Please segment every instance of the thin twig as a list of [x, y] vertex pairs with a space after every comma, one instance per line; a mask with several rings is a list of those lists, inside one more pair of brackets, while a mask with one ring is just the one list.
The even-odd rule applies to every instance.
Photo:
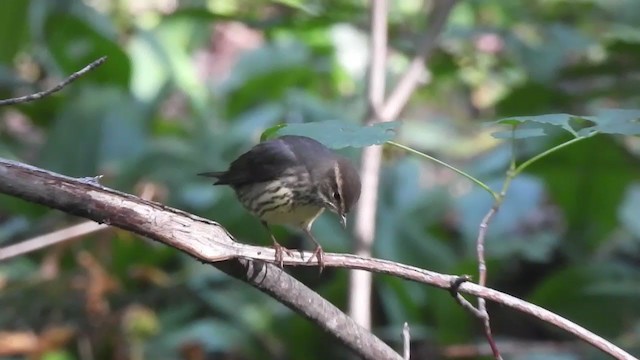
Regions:
[[458, 304], [478, 318], [481, 319], [483, 318], [483, 314], [477, 309], [465, 298], [459, 293], [459, 288], [463, 283], [471, 281], [471, 277], [467, 275], [463, 275], [454, 279], [450, 285], [449, 289], [448, 289], [450, 293], [454, 298]]
[[103, 56], [86, 66], [82, 69], [76, 72], [71, 75], [54, 87], [48, 90], [20, 97], [0, 100], [0, 106], [7, 105], [12, 105], [16, 104], [29, 102], [37, 100], [52, 94], [60, 90], [80, 77], [96, 68], [105, 62], [107, 58], [106, 56]]
[[[82, 181], [34, 167], [0, 158], [0, 192], [99, 222], [107, 222], [112, 225], [158, 241], [182, 251], [204, 262], [215, 262], [214, 266], [222, 268], [274, 297], [313, 321], [359, 354], [371, 359], [402, 358], [391, 349], [384, 357], [374, 352], [389, 348], [377, 343], [370, 343], [371, 335], [359, 326], [344, 328], [350, 319], [340, 312], [335, 312], [333, 306], [273, 265], [264, 266], [260, 272], [247, 272], [245, 278], [227, 267], [261, 266], [262, 262], [275, 263], [275, 253], [274, 249], [238, 243], [219, 224], [161, 204], [144, 200], [91, 182]], [[470, 282], [465, 282], [459, 288], [460, 292], [499, 303], [535, 317], [570, 333], [617, 359], [636, 360], [633, 356], [599, 336], [568, 320], [543, 308], [508, 295]], [[447, 290], [458, 276], [446, 275], [390, 261], [347, 254], [327, 253], [324, 258], [325, 266], [372, 271], [431, 285]], [[284, 254], [284, 264], [302, 266], [318, 266], [307, 262], [311, 252], [301, 252], [297, 254]], [[327, 307], [331, 309], [331, 313], [327, 315]]]
[[[492, 207], [483, 219], [479, 227], [476, 249], [477, 251], [479, 277], [478, 284], [481, 286], [486, 286], [487, 274], [487, 270], [485, 256], [484, 247], [489, 224], [497, 212], [502, 201], [504, 192], [506, 191], [506, 187], [505, 187]], [[490, 325], [490, 317], [486, 308], [486, 301], [482, 298], [478, 298], [478, 312], [476, 314], [482, 322], [485, 336], [492, 350], [494, 357], [499, 360], [502, 359], [499, 350], [493, 337]], [[505, 182], [506, 186], [508, 186], [507, 180]]]
[[[86, 221], [65, 228], [29, 239], [16, 244], [0, 248], [0, 261], [6, 260], [48, 247], [53, 245], [71, 240], [109, 228], [107, 224], [99, 224], [93, 221]], [[139, 196], [143, 199], [148, 200], [152, 200], [156, 192], [155, 187], [147, 183], [143, 186]]]
[[402, 336], [403, 342], [403, 359], [406, 360], [410, 360], [410, 355], [411, 351], [410, 346], [410, 330], [409, 326], [407, 322], [405, 322], [403, 326]]
[[104, 224], [99, 224], [93, 221], [86, 221], [63, 229], [22, 241], [19, 243], [2, 248], [0, 248], [0, 261], [5, 260], [19, 256], [63, 242], [78, 238], [95, 232], [109, 228], [109, 226]]
[[486, 236], [488, 229], [489, 224], [497, 212], [499, 204], [495, 203], [480, 223], [476, 246], [476, 249], [478, 261], [478, 267], [479, 275], [478, 284], [482, 286], [486, 286], [487, 274], [487, 270], [485, 257], [484, 252]]

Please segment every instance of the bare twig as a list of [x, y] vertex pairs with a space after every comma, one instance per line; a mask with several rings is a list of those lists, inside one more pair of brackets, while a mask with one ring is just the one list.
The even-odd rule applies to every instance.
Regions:
[[[516, 176], [515, 143], [514, 142], [511, 160], [509, 169], [501, 190], [497, 197], [495, 197], [493, 205], [483, 219], [479, 227], [477, 242], [477, 252], [479, 279], [478, 284], [482, 286], [486, 286], [487, 276], [487, 269], [485, 255], [485, 242], [488, 229], [490, 223], [502, 204], [512, 180]], [[478, 298], [478, 311], [479, 317], [483, 323], [484, 333], [494, 356], [497, 360], [502, 360], [500, 352], [492, 333], [490, 322], [490, 317], [486, 308], [486, 301], [482, 298]]]
[[[96, 232], [111, 228], [107, 225], [103, 224], [99, 224], [93, 221], [86, 221], [81, 223], [74, 225], [43, 235], [32, 238], [13, 245], [0, 248], [0, 261], [23, 255], [35, 251], [63, 242], [75, 239]], [[155, 188], [145, 183], [139, 196], [143, 199], [151, 200], [155, 193]]]
[[10, 99], [0, 100], [0, 106], [7, 105], [12, 105], [16, 104], [29, 102], [37, 100], [52, 94], [62, 89], [69, 84], [90, 71], [96, 68], [105, 62], [107, 58], [106, 56], [103, 56], [86, 66], [82, 69], [76, 72], [71, 75], [54, 87], [48, 90], [24, 96]]
[[484, 254], [484, 246], [489, 225], [491, 221], [497, 212], [499, 204], [495, 204], [484, 217], [479, 226], [479, 230], [478, 234], [476, 250], [477, 250], [478, 263], [479, 275], [478, 284], [482, 286], [486, 285], [487, 276], [486, 271], [486, 262]]
[[108, 225], [100, 224], [91, 221], [87, 221], [72, 226], [27, 240], [0, 249], [0, 261], [5, 260], [22, 255], [60, 243], [93, 233], [110, 227]]
[[[375, 235], [377, 204], [381, 150], [381, 146], [373, 146], [363, 149], [360, 172], [362, 184], [362, 189], [360, 199], [357, 205], [354, 229], [355, 240], [354, 253], [363, 256], [371, 256]], [[374, 114], [374, 118], [364, 119], [369, 122], [376, 121], [375, 115], [379, 112], [384, 100], [385, 91], [387, 40], [387, 0], [371, 0], [371, 33], [370, 42], [371, 62], [369, 70], [368, 98], [369, 104], [369, 113]], [[348, 313], [354, 320], [367, 329], [371, 329], [371, 307], [372, 275], [368, 272], [355, 270], [350, 272], [349, 279], [349, 290]]]
[[[486, 286], [487, 271], [484, 253], [484, 245], [488, 228], [490, 222], [497, 212], [498, 208], [500, 204], [497, 201], [485, 216], [480, 224], [477, 242], [477, 251], [479, 274], [479, 279], [478, 284], [482, 286]], [[485, 336], [492, 350], [494, 357], [499, 360], [502, 359], [500, 352], [492, 335], [489, 315], [486, 309], [486, 303], [484, 299], [478, 297], [478, 311], [477, 315], [483, 324]]]
[[462, 284], [466, 282], [471, 281], [471, 277], [466, 275], [458, 277], [454, 279], [450, 285], [449, 289], [448, 289], [450, 293], [458, 303], [460, 305], [465, 309], [480, 319], [482, 319], [483, 315], [481, 311], [477, 309], [467, 300], [459, 293], [459, 289]]
[[406, 360], [410, 360], [410, 351], [411, 353], [410, 344], [410, 330], [409, 326], [407, 322], [405, 322], [403, 326], [402, 336], [403, 342], [403, 359]]
[[[312, 291], [283, 272], [276, 266], [261, 263], [275, 263], [274, 249], [237, 243], [219, 224], [176, 209], [107, 188], [93, 182], [82, 181], [16, 162], [0, 159], [0, 192], [103, 223], [107, 223], [163, 243], [180, 250], [204, 262], [215, 262], [214, 266], [257, 287], [313, 321], [361, 356], [368, 359], [397, 359], [402, 357]], [[630, 360], [635, 358], [618, 347], [595, 334], [572, 322], [547, 310], [504, 293], [466, 281], [458, 287], [460, 292], [484, 298], [533, 316], [568, 332], [616, 358]], [[365, 270], [391, 275], [445, 289], [449, 289], [456, 276], [441, 274], [390, 261], [347, 254], [326, 253], [324, 258], [325, 266]], [[288, 265], [317, 266], [316, 262], [308, 263], [311, 252], [301, 252], [297, 254], [284, 254], [284, 263]]]

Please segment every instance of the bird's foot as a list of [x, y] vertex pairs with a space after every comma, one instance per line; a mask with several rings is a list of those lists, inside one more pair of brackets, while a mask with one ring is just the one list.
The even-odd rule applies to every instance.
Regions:
[[284, 247], [278, 243], [274, 241], [273, 246], [273, 247], [275, 251], [275, 261], [279, 264], [280, 268], [283, 268], [283, 253], [285, 253], [289, 256], [293, 256], [293, 252], [290, 250]]
[[314, 251], [311, 256], [307, 261], [307, 263], [309, 263], [316, 257], [318, 261], [319, 269], [319, 273], [321, 274], [324, 268], [324, 252], [321, 246], [319, 244]]

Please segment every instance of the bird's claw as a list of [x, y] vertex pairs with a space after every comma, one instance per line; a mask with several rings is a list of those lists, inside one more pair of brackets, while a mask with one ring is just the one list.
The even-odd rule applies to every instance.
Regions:
[[317, 257], [319, 268], [319, 273], [321, 274], [324, 268], [324, 252], [321, 246], [317, 246], [316, 248], [310, 257], [307, 261], [307, 263], [311, 263], [315, 256], [316, 259]]
[[290, 250], [282, 246], [278, 243], [274, 241], [273, 247], [275, 251], [275, 261], [279, 264], [280, 268], [283, 268], [284, 262], [283, 257], [283, 253], [285, 253], [289, 256], [293, 256], [293, 252]]

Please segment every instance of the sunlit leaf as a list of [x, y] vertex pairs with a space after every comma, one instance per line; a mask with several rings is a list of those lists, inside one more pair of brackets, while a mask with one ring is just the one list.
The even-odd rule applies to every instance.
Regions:
[[515, 130], [503, 131], [499, 131], [492, 134], [494, 137], [504, 139], [513, 137], [517, 139], [549, 135], [552, 133], [550, 126], [563, 129], [569, 132], [576, 137], [585, 137], [597, 132], [604, 134], [640, 135], [640, 110], [632, 109], [600, 109], [592, 116], [580, 116], [568, 114], [548, 114], [536, 116], [532, 116], [512, 117], [498, 120], [490, 124], [508, 125], [515, 128]]
[[[578, 136], [577, 129], [574, 128], [574, 124], [587, 120], [593, 120], [586, 117], [582, 117], [569, 114], [544, 114], [546, 115], [530, 116], [522, 116], [505, 118], [495, 121], [494, 124], [507, 125], [519, 127], [523, 124], [534, 124], [532, 129], [529, 129], [525, 132], [516, 132], [517, 138], [522, 138], [549, 135], [547, 130], [549, 125], [561, 128], [569, 132], [575, 136]], [[503, 131], [492, 135], [499, 138], [506, 137]]]
[[630, 109], [599, 109], [593, 119], [595, 126], [581, 130], [581, 134], [592, 131], [598, 131], [605, 134], [638, 135], [640, 135], [640, 110]]

